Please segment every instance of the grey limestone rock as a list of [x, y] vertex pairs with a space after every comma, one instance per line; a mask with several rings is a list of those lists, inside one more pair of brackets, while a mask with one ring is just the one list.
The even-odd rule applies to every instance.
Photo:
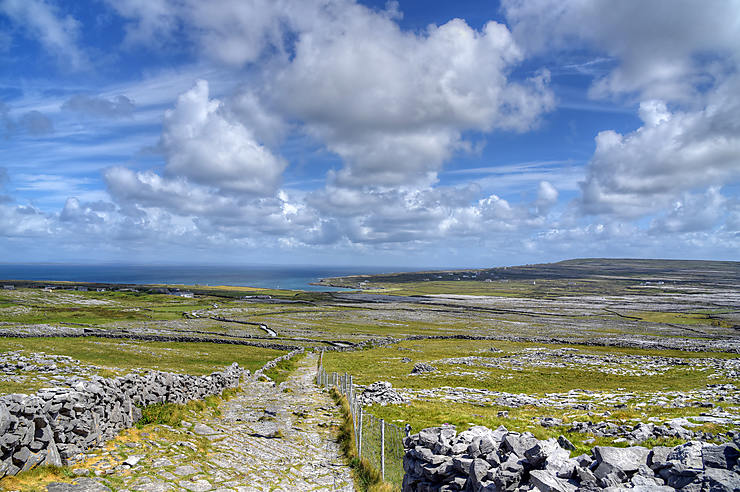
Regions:
[[8, 431], [12, 424], [11, 415], [7, 408], [7, 407], [4, 403], [0, 402], [0, 435], [4, 434]]
[[668, 454], [667, 459], [670, 462], [674, 463], [674, 468], [677, 463], [683, 464], [686, 468], [702, 470], [703, 466], [702, 452], [703, 444], [697, 441], [691, 441], [676, 447]]
[[604, 446], [596, 446], [593, 450], [597, 466], [593, 473], [600, 479], [613, 472], [630, 473], [636, 472], [640, 466], [647, 463], [647, 459], [650, 452], [647, 448], [637, 446], [626, 448], [620, 448]]
[[726, 443], [718, 446], [707, 446], [702, 449], [702, 460], [705, 468], [712, 468], [733, 469], [737, 463], [740, 456], [740, 452], [734, 444]]
[[215, 434], [218, 432], [216, 431], [210, 427], [204, 424], [198, 423], [193, 427], [193, 431], [195, 434], [202, 435], [210, 435]]
[[575, 492], [578, 488], [566, 480], [560, 479], [549, 472], [544, 470], [532, 470], [530, 473], [530, 483], [538, 490], [544, 492]]
[[522, 434], [511, 432], [504, 437], [502, 445], [508, 451], [513, 453], [520, 458], [525, 458], [527, 451], [539, 445], [539, 441], [531, 435]]
[[141, 460], [143, 457], [143, 455], [131, 455], [124, 460], [123, 464], [132, 467], [136, 466]]
[[140, 409], [135, 406], [163, 402], [183, 403], [219, 393], [226, 388], [238, 386], [243, 371], [235, 363], [222, 371], [206, 376], [195, 376], [158, 372], [143, 374], [134, 373], [111, 379], [94, 376], [88, 382], [77, 379], [67, 380], [68, 387], [45, 388], [32, 395], [0, 395], [0, 464], [0, 476], [15, 474], [23, 470], [28, 470], [40, 464], [59, 466], [66, 463], [87, 448], [97, 445], [114, 436], [121, 430], [132, 426], [141, 415]]
[[668, 456], [672, 452], [672, 448], [667, 447], [663, 446], [657, 446], [651, 450], [648, 456], [648, 465], [654, 470], [667, 466]]
[[543, 441], [539, 441], [533, 446], [526, 450], [525, 449], [524, 455], [531, 466], [536, 468], [547, 461], [556, 462], [562, 462], [568, 459], [570, 453], [559, 446], [558, 442], [553, 438]]
[[571, 451], [575, 450], [576, 449], [572, 442], [562, 435], [560, 435], [557, 440], [559, 445], [564, 449]]
[[65, 483], [55, 482], [48, 485], [46, 490], [49, 492], [110, 492], [111, 489], [94, 479], [86, 478], [80, 478], [71, 483]]
[[411, 372], [411, 374], [419, 374], [429, 372], [433, 372], [437, 370], [435, 367], [427, 363], [421, 362], [415, 364]]
[[705, 479], [704, 483], [707, 489], [711, 492], [737, 492], [740, 488], [740, 475], [737, 471], [715, 468], [708, 468], [705, 473]]
[[[554, 439], [541, 441], [526, 433], [507, 432], [504, 427], [494, 431], [478, 426], [455, 435], [453, 427], [426, 429], [406, 439], [409, 448], [404, 458], [404, 492], [428, 490], [465, 490], [469, 492], [521, 490], [558, 491], [636, 490], [645, 492], [678, 490], [682, 492], [739, 490], [738, 481], [740, 468], [737, 463], [738, 452], [735, 442], [716, 446], [693, 441], [672, 448], [656, 447], [651, 450], [638, 446], [623, 448], [597, 446], [592, 449], [593, 459], [586, 455], [570, 458], [570, 453]], [[482, 448], [488, 449], [494, 445], [488, 454], [481, 453]], [[445, 454], [437, 454], [443, 446]]]
[[481, 459], [477, 458], [471, 462], [468, 474], [469, 479], [474, 487], [479, 487], [483, 481], [486, 477], [491, 466], [485, 461]]
[[358, 397], [364, 406], [376, 403], [383, 405], [403, 403], [408, 401], [394, 390], [391, 383], [382, 381], [369, 384]]

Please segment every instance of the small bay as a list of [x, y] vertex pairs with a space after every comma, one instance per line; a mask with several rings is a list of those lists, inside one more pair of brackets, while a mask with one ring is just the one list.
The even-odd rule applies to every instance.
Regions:
[[371, 274], [398, 271], [398, 268], [382, 267], [332, 267], [310, 266], [194, 266], [91, 265], [47, 264], [0, 264], [0, 279], [9, 280], [60, 281], [132, 284], [150, 284], [221, 285], [318, 291], [340, 291], [345, 289], [310, 285], [322, 278], [350, 275]]

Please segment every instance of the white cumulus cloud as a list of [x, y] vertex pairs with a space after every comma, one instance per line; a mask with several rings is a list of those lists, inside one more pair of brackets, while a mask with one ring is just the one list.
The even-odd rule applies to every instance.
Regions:
[[165, 112], [163, 132], [161, 142], [167, 158], [166, 175], [186, 178], [192, 182], [215, 187], [224, 192], [245, 193], [262, 196], [273, 195], [276, 191], [287, 163], [257, 141], [250, 130], [230, 116], [219, 100], [209, 98], [208, 82], [201, 80], [189, 91], [180, 96], [174, 109]]

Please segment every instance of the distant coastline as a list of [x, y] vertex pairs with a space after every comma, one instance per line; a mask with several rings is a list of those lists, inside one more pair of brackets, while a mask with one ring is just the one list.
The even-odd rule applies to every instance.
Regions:
[[0, 281], [61, 281], [86, 283], [142, 285], [233, 286], [293, 290], [320, 291], [342, 291], [346, 289], [319, 283], [322, 278], [373, 274], [394, 271], [394, 268], [370, 267], [351, 268], [347, 267], [282, 266], [139, 266], [117, 265], [71, 265], [49, 264], [0, 264]]

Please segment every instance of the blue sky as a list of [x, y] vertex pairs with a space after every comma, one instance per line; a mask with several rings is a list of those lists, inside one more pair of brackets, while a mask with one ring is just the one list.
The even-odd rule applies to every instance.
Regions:
[[740, 259], [740, 119], [740, 1], [719, 2], [709, 9], [694, 1], [595, 1], [527, 0], [436, 2], [423, 1], [273, 0], [97, 0], [70, 2], [54, 0], [0, 0], [0, 262], [291, 264], [469, 267], [530, 263], [578, 257], [627, 257]]

